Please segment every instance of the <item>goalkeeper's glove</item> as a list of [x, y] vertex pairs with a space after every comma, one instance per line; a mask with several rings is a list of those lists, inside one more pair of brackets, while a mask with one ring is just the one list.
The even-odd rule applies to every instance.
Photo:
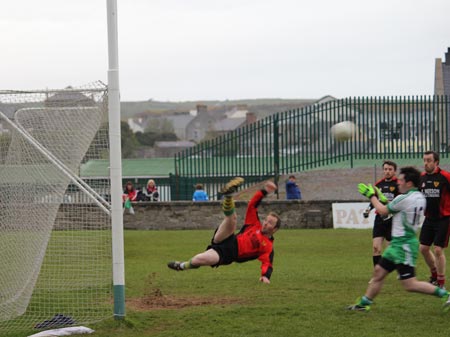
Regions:
[[359, 193], [366, 197], [370, 199], [371, 197], [375, 195], [375, 191], [372, 185], [370, 184], [367, 185], [362, 183], [359, 183], [358, 185], [358, 189]]
[[381, 203], [385, 205], [389, 202], [385, 195], [384, 195], [378, 187], [374, 186], [374, 188], [376, 192], [378, 198]]

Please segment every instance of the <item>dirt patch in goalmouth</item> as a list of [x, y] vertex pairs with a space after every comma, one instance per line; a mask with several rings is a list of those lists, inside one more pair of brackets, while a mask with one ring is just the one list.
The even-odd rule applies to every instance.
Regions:
[[160, 289], [155, 289], [149, 294], [140, 298], [128, 299], [126, 302], [131, 309], [138, 311], [143, 311], [167, 309], [177, 309], [196, 306], [213, 305], [220, 305], [241, 304], [243, 303], [242, 299], [234, 298], [189, 297], [183, 297], [163, 295]]

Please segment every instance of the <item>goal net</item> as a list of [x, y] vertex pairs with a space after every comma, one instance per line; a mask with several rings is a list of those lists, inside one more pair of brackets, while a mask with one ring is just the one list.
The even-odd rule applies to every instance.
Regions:
[[108, 197], [110, 192], [108, 176], [88, 185], [79, 178], [81, 164], [93, 159], [108, 159], [107, 89], [102, 83], [98, 82], [83, 87], [29, 92], [0, 91], [0, 335], [4, 336], [9, 331], [44, 329], [94, 322], [112, 315], [111, 302], [111, 223], [109, 213]]

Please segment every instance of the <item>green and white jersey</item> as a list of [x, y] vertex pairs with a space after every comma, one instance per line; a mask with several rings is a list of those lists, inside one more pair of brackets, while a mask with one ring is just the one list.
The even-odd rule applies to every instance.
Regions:
[[387, 206], [389, 212], [393, 214], [392, 223], [392, 242], [403, 242], [412, 239], [416, 239], [416, 233], [418, 229], [422, 224], [425, 218], [424, 214], [426, 207], [426, 200], [423, 194], [416, 188], [409, 190], [406, 194], [399, 195], [392, 200]]

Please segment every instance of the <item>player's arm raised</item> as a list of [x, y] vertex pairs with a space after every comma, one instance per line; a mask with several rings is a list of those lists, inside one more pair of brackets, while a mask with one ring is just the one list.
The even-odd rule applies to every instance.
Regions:
[[389, 214], [388, 208], [385, 204], [387, 203], [387, 199], [381, 192], [378, 188], [374, 187], [370, 184], [366, 185], [361, 183], [359, 184], [358, 185], [358, 189], [359, 193], [368, 198], [371, 202], [374, 207], [381, 216], [385, 216]]
[[256, 225], [256, 224], [260, 225], [257, 209], [260, 204], [262, 199], [267, 195], [272, 193], [276, 191], [277, 187], [273, 182], [269, 181], [264, 185], [264, 188], [255, 192], [255, 193], [249, 202], [246, 213], [244, 223], [247, 225]]

